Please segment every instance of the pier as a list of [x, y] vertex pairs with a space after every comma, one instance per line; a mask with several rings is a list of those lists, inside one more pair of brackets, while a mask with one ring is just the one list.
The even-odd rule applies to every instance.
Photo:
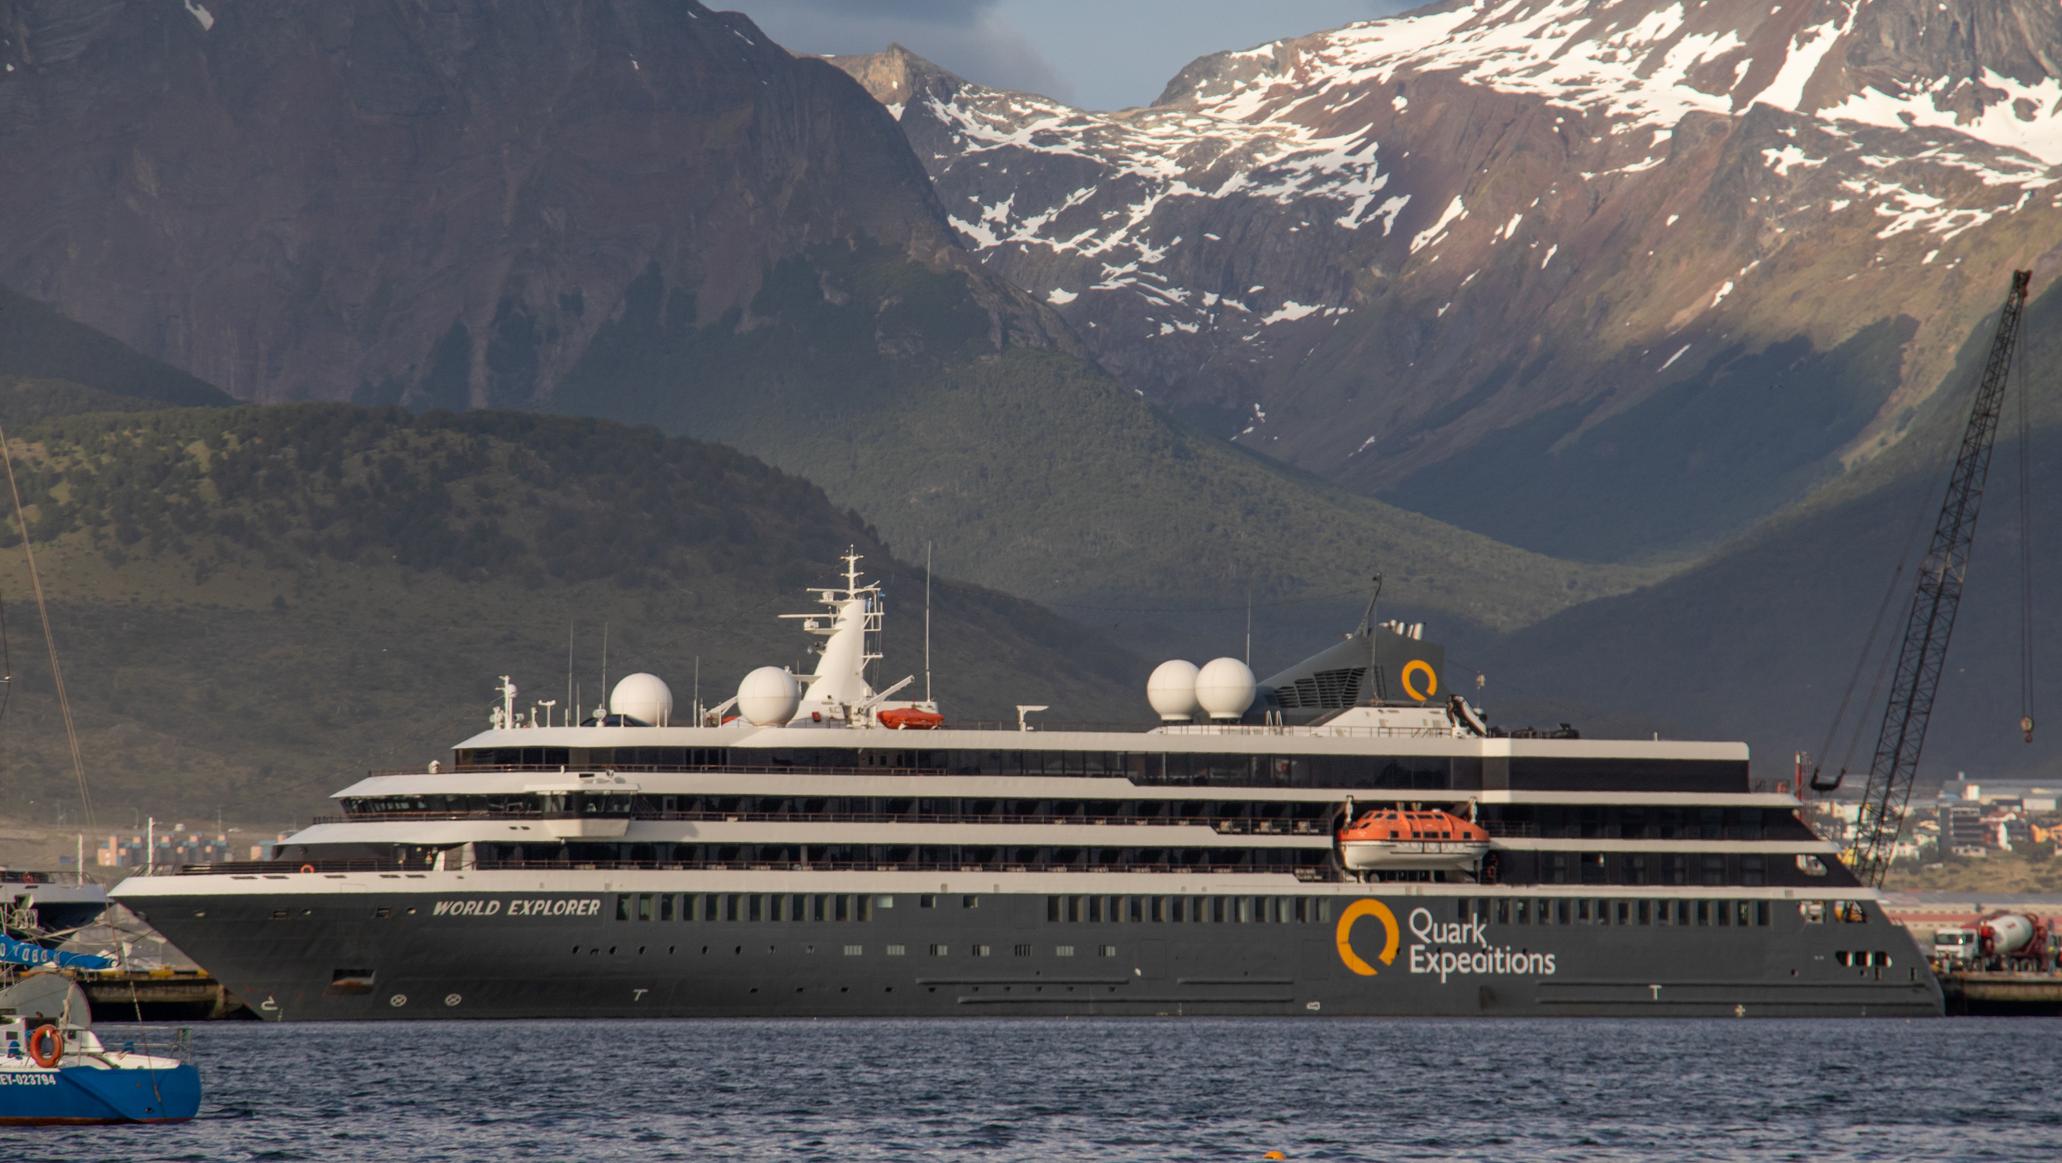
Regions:
[[1958, 1015], [2062, 1016], [2062, 974], [2049, 973], [1979, 972], [1954, 971], [1940, 975], [1947, 1013]]
[[203, 970], [159, 970], [135, 972], [127, 971], [78, 972], [73, 974], [92, 1005], [95, 1019], [102, 1022], [181, 1022], [255, 1018], [246, 1005], [217, 980]]

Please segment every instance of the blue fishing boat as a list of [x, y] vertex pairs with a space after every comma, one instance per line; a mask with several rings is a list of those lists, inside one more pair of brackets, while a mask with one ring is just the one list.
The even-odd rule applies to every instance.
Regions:
[[0, 989], [0, 1125], [181, 1122], [197, 1114], [201, 1089], [197, 1070], [188, 1059], [183, 1033], [170, 1056], [138, 1051], [131, 1042], [111, 1048], [93, 1032], [89, 1003], [79, 987], [55, 968], [101, 969], [112, 966], [107, 958], [59, 952], [0, 935], [0, 964], [39, 967]]

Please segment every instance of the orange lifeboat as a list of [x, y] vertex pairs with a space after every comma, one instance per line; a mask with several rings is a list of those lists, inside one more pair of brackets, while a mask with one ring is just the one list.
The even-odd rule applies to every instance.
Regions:
[[883, 727], [900, 730], [931, 730], [940, 728], [943, 724], [943, 716], [938, 712], [911, 707], [883, 709], [877, 712], [877, 718]]
[[1369, 810], [1342, 828], [1336, 836], [1346, 868], [1357, 872], [1398, 870], [1475, 871], [1491, 845], [1485, 828], [1449, 811], [1386, 807]]

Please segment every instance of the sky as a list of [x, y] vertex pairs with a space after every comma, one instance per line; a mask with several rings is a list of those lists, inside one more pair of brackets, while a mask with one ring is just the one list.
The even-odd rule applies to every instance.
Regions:
[[895, 42], [963, 77], [989, 86], [1034, 92], [1081, 107], [1102, 110], [1149, 103], [1182, 67], [1199, 56], [1331, 28], [1416, 7], [1415, 0], [708, 0], [714, 8], [743, 11], [777, 42], [796, 53], [849, 54], [875, 52]]

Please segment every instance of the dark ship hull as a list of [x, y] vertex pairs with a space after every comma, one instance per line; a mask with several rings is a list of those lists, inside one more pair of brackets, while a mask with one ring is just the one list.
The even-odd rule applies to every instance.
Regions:
[[306, 892], [222, 895], [166, 891], [129, 903], [186, 953], [209, 968], [263, 1017], [276, 1020], [628, 1017], [1079, 1015], [1434, 1016], [1933, 1016], [1942, 1012], [1940, 989], [1910, 938], [1871, 902], [1844, 912], [1838, 904], [1766, 898], [1569, 897], [1479, 889], [1469, 896], [1387, 893], [1285, 895], [1223, 887], [1205, 895], [987, 893], [630, 893], [341, 891], [333, 881]]

